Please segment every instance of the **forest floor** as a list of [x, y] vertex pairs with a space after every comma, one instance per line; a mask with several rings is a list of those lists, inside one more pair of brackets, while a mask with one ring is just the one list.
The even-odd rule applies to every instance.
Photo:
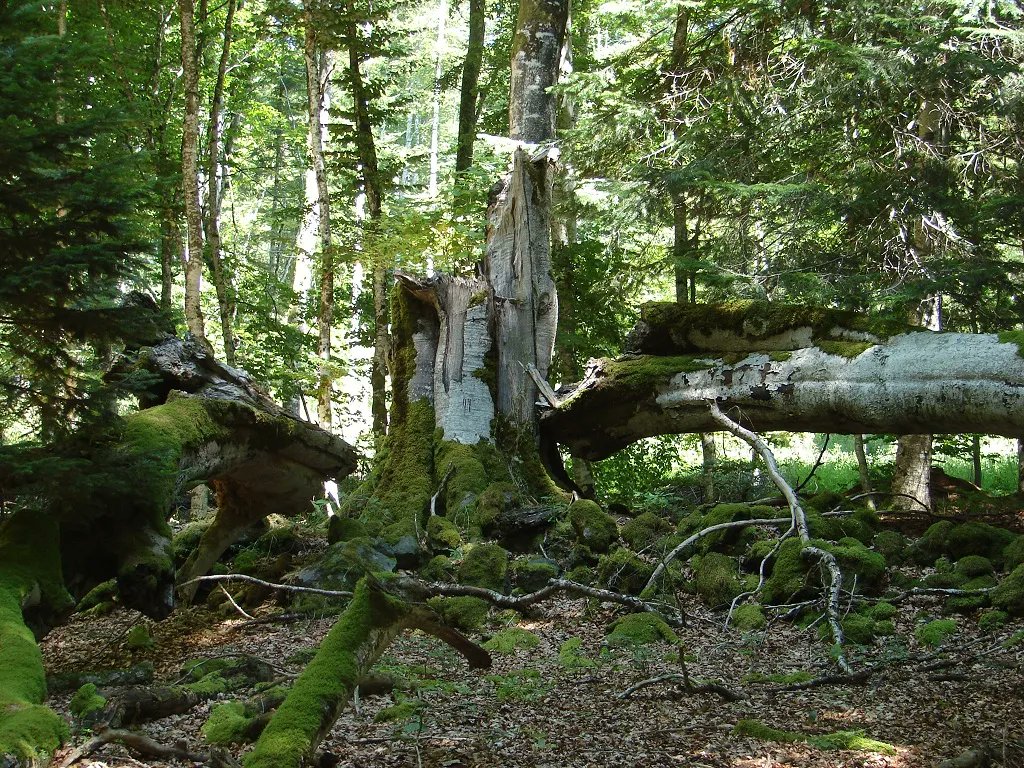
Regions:
[[[913, 630], [922, 617], [938, 616], [938, 604], [926, 597], [903, 603], [895, 620], [897, 634], [851, 654], [856, 669], [885, 659], [894, 662], [861, 686], [829, 685], [787, 692], [780, 683], [756, 683], [757, 676], [799, 671], [822, 675], [837, 671], [816, 632], [776, 621], [763, 631], [745, 633], [723, 628], [724, 613], [711, 613], [694, 599], [685, 606], [689, 626], [678, 632], [688, 671], [694, 681], [716, 681], [746, 695], [733, 703], [712, 694], [690, 695], [671, 683], [655, 684], [623, 699], [618, 695], [640, 680], [680, 672], [679, 649], [665, 641], [629, 650], [604, 647], [605, 630], [617, 611], [568, 598], [549, 601], [533, 617], [517, 622], [540, 638], [537, 648], [494, 655], [493, 670], [472, 672], [455, 652], [431, 636], [407, 632], [396, 641], [378, 666], [412, 686], [408, 691], [364, 699], [347, 708], [322, 747], [342, 766], [507, 766], [704, 766], [718, 768], [772, 768], [784, 766], [927, 768], [976, 746], [989, 750], [993, 767], [1018, 768], [1024, 765], [1024, 646], [1021, 621], [984, 635], [970, 616], [956, 616], [959, 631], [938, 651], [917, 645]], [[257, 624], [197, 606], [150, 625], [155, 647], [133, 652], [124, 645], [130, 627], [146, 619], [122, 608], [102, 618], [77, 618], [51, 633], [41, 645], [49, 673], [118, 667], [148, 659], [155, 663], [157, 680], [176, 681], [186, 660], [243, 653], [259, 657], [295, 676], [332, 624], [332, 618], [285, 624]], [[856, 730], [893, 745], [892, 755], [877, 751], [825, 750], [802, 743], [776, 743], [733, 734], [733, 726], [742, 719], [755, 719], [777, 728], [809, 734]], [[141, 729], [166, 745], [182, 740], [197, 752], [207, 749], [199, 732], [214, 702], [207, 702], [184, 714], [149, 723]], [[119, 746], [109, 745], [75, 763], [78, 768], [191, 765], [183, 762], [139, 762]], [[511, 614], [492, 615], [491, 634], [517, 621]], [[52, 696], [50, 704], [67, 716], [70, 694]], [[579, 638], [579, 648], [570, 658], [558, 652], [570, 638]], [[930, 655], [927, 663], [900, 663], [899, 657]], [[379, 723], [381, 713], [406, 716]], [[79, 730], [73, 741], [80, 744], [90, 735]], [[394, 711], [396, 697], [408, 704]]]

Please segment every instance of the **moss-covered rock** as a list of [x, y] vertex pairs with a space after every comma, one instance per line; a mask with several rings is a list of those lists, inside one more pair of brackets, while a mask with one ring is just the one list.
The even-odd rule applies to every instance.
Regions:
[[957, 632], [957, 625], [955, 621], [950, 619], [937, 619], [928, 622], [917, 627], [914, 634], [919, 643], [932, 647], [938, 646], [944, 643], [946, 640]]
[[811, 543], [832, 553], [843, 572], [845, 587], [852, 588], [855, 579], [858, 590], [866, 594], [873, 594], [878, 592], [884, 584], [886, 572], [885, 558], [881, 554], [872, 551], [858, 539], [846, 536], [835, 543], [817, 541]]
[[605, 642], [610, 647], [625, 647], [645, 645], [659, 641], [678, 643], [678, 638], [671, 628], [659, 617], [650, 613], [641, 613], [628, 615], [615, 621], [611, 626]]
[[614, 518], [602, 510], [597, 503], [587, 499], [580, 499], [570, 505], [567, 517], [575, 532], [580, 543], [596, 553], [607, 552], [619, 536], [617, 524]]
[[490, 604], [481, 598], [464, 596], [462, 597], [435, 597], [428, 600], [428, 605], [440, 615], [446, 623], [458, 629], [470, 632], [479, 630], [486, 620], [489, 612]]
[[891, 530], [884, 530], [877, 533], [874, 537], [871, 544], [873, 549], [882, 555], [890, 566], [902, 564], [906, 561], [910, 544], [908, 539], [901, 533]]
[[1018, 565], [990, 594], [992, 605], [996, 608], [1004, 611], [1013, 616], [1024, 616], [1024, 565]]
[[1009, 615], [1006, 611], [998, 610], [990, 610], [983, 613], [978, 620], [978, 626], [981, 631], [990, 633], [997, 630], [1009, 622]]
[[799, 599], [806, 595], [809, 589], [808, 576], [808, 565], [802, 556], [803, 545], [801, 541], [791, 538], [783, 542], [772, 563], [771, 572], [765, 582], [763, 590], [764, 599], [769, 603], [780, 604]]
[[434, 460], [437, 478], [449, 477], [444, 489], [444, 508], [448, 517], [469, 522], [470, 512], [480, 494], [484, 492], [494, 478], [489, 472], [485, 464], [493, 464], [488, 455], [494, 452], [494, 446], [483, 442], [477, 445], [466, 445], [451, 441], [437, 440]]
[[693, 561], [695, 574], [694, 586], [697, 593], [709, 607], [718, 608], [729, 605], [733, 599], [743, 592], [743, 587], [738, 577], [738, 567], [735, 561], [726, 555], [716, 552], [710, 552]]
[[426, 565], [421, 568], [420, 573], [421, 577], [427, 581], [446, 582], [454, 580], [457, 568], [455, 562], [449, 557], [442, 555], [437, 555], [430, 560]]
[[[948, 613], [969, 613], [988, 606], [990, 602], [990, 595], [986, 592], [977, 592], [976, 594], [956, 595], [951, 596], [944, 602], [944, 611]], [[965, 582], [961, 588], [965, 590], [986, 590], [997, 585], [996, 580], [992, 574], [978, 576]]]
[[600, 583], [610, 589], [630, 594], [638, 594], [643, 590], [654, 571], [654, 567], [641, 559], [636, 554], [620, 546], [607, 555], [601, 557], [598, 563], [597, 572], [597, 578]]
[[155, 644], [147, 626], [141, 623], [133, 626], [128, 633], [126, 640], [127, 647], [133, 650], [142, 650], [150, 648]]
[[733, 611], [731, 621], [733, 626], [742, 631], [756, 630], [764, 628], [767, 622], [763, 611], [760, 605], [752, 603], [737, 606]]
[[969, 555], [957, 561], [954, 567], [955, 572], [969, 579], [993, 574], [995, 570], [991, 560], [983, 556], [977, 555]]
[[532, 592], [542, 588], [552, 579], [557, 577], [559, 573], [558, 564], [552, 560], [539, 558], [520, 558], [512, 563], [513, 580], [516, 587], [524, 592]]
[[896, 616], [898, 609], [891, 603], [884, 601], [880, 601], [872, 606], [868, 611], [869, 615], [876, 620], [889, 620]]
[[928, 528], [915, 547], [915, 558], [918, 562], [927, 563], [938, 556], [945, 555], [956, 561], [971, 555], [986, 557], [996, 564], [1002, 563], [1004, 550], [1015, 540], [1015, 535], [1008, 530], [977, 522], [957, 524], [947, 519], [936, 523]]
[[526, 650], [538, 647], [540, 643], [538, 636], [532, 632], [518, 627], [511, 627], [494, 634], [483, 646], [488, 650], [500, 654], [511, 654], [518, 650]]
[[649, 512], [645, 512], [630, 520], [621, 528], [620, 535], [623, 541], [634, 551], [639, 551], [653, 544], [664, 535], [673, 531], [674, 527], [664, 518]]
[[589, 566], [584, 564], [580, 564], [572, 568], [566, 575], [567, 579], [574, 582], [590, 586], [597, 582], [597, 575], [594, 569]]
[[500, 592], [507, 592], [508, 586], [508, 575], [509, 553], [497, 544], [482, 543], [471, 546], [467, 552], [458, 569], [460, 583], [481, 587]]
[[96, 684], [88, 683], [80, 687], [72, 697], [69, 703], [69, 710], [80, 721], [85, 721], [92, 715], [102, 711], [106, 704], [107, 699], [99, 693]]
[[846, 639], [850, 642], [861, 645], [869, 645], [873, 642], [875, 635], [875, 620], [871, 617], [856, 613], [851, 613], [842, 619], [841, 624]]
[[427, 523], [427, 541], [430, 548], [435, 551], [453, 551], [462, 545], [462, 538], [457, 526], [447, 518], [435, 515], [430, 517]]
[[1020, 565], [1024, 564], [1024, 535], [1020, 535], [1005, 547], [1002, 554], [1004, 565], [1007, 571], [1011, 571]]
[[245, 705], [239, 701], [219, 702], [214, 705], [206, 722], [202, 727], [201, 732], [205, 740], [212, 745], [225, 746], [246, 742], [246, 732], [252, 723], [252, 717], [246, 711]]
[[493, 533], [495, 523], [501, 514], [515, 505], [520, 496], [518, 489], [511, 483], [506, 481], [491, 482], [477, 498], [473, 523], [484, 533]]
[[[769, 506], [740, 503], [720, 503], [709, 508], [699, 508], [681, 520], [676, 531], [681, 537], [686, 538], [708, 528], [725, 523], [759, 519], [771, 519], [786, 516], [779, 510]], [[696, 543], [696, 551], [701, 552], [716, 551], [731, 554], [740, 554], [756, 541], [758, 534], [754, 527], [741, 527], [720, 530], [706, 535]]]

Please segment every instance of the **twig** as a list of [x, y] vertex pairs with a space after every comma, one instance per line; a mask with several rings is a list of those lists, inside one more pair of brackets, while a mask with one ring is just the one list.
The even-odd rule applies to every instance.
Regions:
[[189, 580], [178, 585], [179, 589], [197, 582], [211, 581], [215, 582], [230, 581], [242, 581], [277, 590], [302, 593], [316, 594], [325, 596], [351, 598], [353, 593], [349, 591], [327, 590], [315, 588], [289, 585], [265, 581], [254, 577], [240, 574], [224, 574], [222, 575], [208, 575]]
[[691, 694], [713, 693], [728, 701], [740, 701], [747, 697], [743, 694], [716, 683], [709, 683], [693, 685], [685, 674], [675, 673], [669, 673], [644, 680], [632, 685], [615, 696], [619, 699], [624, 699], [629, 697], [638, 690], [663, 682], [671, 682], [680, 683], [686, 693]]
[[821, 464], [825, 453], [828, 447], [832, 433], [827, 433], [825, 436], [822, 447], [818, 455], [816, 460], [806, 478], [796, 486], [794, 493], [798, 494], [810, 481]]
[[667, 610], [667, 606], [660, 606], [633, 596], [593, 587], [564, 579], [552, 579], [545, 587], [522, 596], [509, 596], [485, 588], [454, 584], [432, 583], [406, 577], [398, 580], [395, 587], [407, 594], [422, 599], [435, 596], [471, 596], [481, 598], [500, 608], [512, 609], [521, 612], [560, 592], [595, 598], [604, 602], [618, 603], [639, 612], [648, 612], [658, 615], [671, 625], [677, 627], [685, 626], [685, 617], [677, 609]]
[[443, 494], [448, 483], [455, 470], [455, 463], [450, 463], [442, 479], [439, 484], [438, 488], [431, 498], [430, 503], [430, 516], [435, 516], [437, 513], [437, 504], [439, 497]]
[[233, 607], [245, 618], [251, 620], [255, 620], [255, 618], [242, 609], [230, 594], [224, 587], [223, 584], [218, 584], [218, 586]]
[[103, 745], [114, 742], [120, 743], [133, 752], [142, 756], [164, 759], [181, 759], [195, 763], [204, 763], [213, 762], [211, 755], [190, 752], [183, 742], [170, 746], [162, 744], [143, 734], [132, 731], [102, 726], [95, 735], [84, 744], [76, 749], [63, 760], [58, 768], [67, 768], [79, 760], [90, 755]]
[[832, 553], [818, 547], [808, 546], [803, 549], [801, 554], [817, 557], [819, 562], [823, 563], [828, 570], [830, 575], [825, 611], [828, 622], [831, 629], [835, 645], [838, 649], [837, 662], [842, 670], [848, 674], [853, 674], [852, 669], [842, 650], [845, 640], [839, 614], [842, 579], [842, 572], [835, 557]]

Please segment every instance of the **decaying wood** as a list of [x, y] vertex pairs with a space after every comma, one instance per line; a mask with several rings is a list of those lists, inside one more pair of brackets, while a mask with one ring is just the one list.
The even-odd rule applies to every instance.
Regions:
[[163, 744], [142, 733], [104, 726], [91, 738], [81, 746], [77, 748], [61, 761], [58, 768], [68, 768], [80, 760], [87, 757], [106, 744], [117, 743], [124, 745], [130, 752], [141, 757], [165, 760], [182, 760], [197, 764], [209, 765], [213, 768], [231, 768], [237, 765], [231, 757], [220, 750], [213, 750], [209, 753], [199, 753], [191, 752], [183, 741], [170, 745]]

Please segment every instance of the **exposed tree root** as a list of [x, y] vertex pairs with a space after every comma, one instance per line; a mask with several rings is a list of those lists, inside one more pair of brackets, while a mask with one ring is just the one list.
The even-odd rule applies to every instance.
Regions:
[[620, 692], [616, 697], [620, 699], [628, 698], [641, 689], [665, 682], [677, 683], [682, 685], [683, 691], [687, 694], [715, 694], [728, 701], [740, 701], [747, 698], [745, 694], [733, 690], [723, 685], [715, 683], [693, 684], [687, 675], [675, 673], [658, 676], [641, 681]]
[[98, 749], [106, 744], [117, 743], [124, 745], [130, 752], [143, 758], [170, 759], [178, 759], [202, 764], [216, 768], [232, 768], [237, 764], [227, 755], [219, 750], [214, 750], [210, 753], [195, 753], [188, 750], [183, 741], [170, 745], [162, 744], [144, 734], [133, 731], [102, 726], [94, 736], [63, 759], [57, 768], [68, 768], [78, 761], [92, 754]]

